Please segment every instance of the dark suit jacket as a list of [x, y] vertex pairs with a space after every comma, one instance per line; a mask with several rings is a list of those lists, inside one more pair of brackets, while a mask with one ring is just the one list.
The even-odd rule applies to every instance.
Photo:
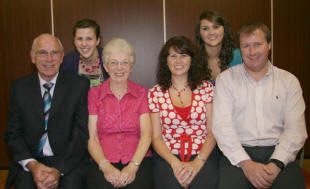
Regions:
[[[80, 163], [87, 153], [87, 149], [88, 131], [87, 127], [88, 121], [87, 96], [90, 82], [86, 79], [71, 73], [59, 73], [56, 83], [50, 109], [48, 124], [48, 134], [50, 145], [55, 156], [56, 162], [53, 166], [62, 173], [67, 174]], [[38, 72], [34, 74], [24, 77], [12, 82], [10, 94], [10, 103], [7, 124], [7, 130], [4, 136], [13, 157], [13, 163], [7, 181], [8, 186], [13, 180], [18, 170], [22, 170], [20, 165], [16, 162], [31, 158], [38, 159], [36, 152], [39, 141], [44, 131], [43, 102], [40, 87]]]
[[[79, 65], [80, 55], [78, 51], [75, 50], [69, 53], [64, 56], [63, 62], [61, 65], [61, 66], [60, 70], [64, 72], [69, 72], [78, 73]], [[100, 58], [100, 65], [104, 78], [105, 81], [109, 76], [105, 69], [104, 70], [102, 59], [102, 48], [99, 48], [98, 46], [97, 50]]]

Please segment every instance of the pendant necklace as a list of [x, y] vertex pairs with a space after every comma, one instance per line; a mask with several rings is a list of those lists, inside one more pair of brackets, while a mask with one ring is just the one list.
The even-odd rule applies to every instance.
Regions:
[[181, 97], [181, 93], [185, 92], [185, 91], [187, 87], [187, 85], [183, 86], [185, 87], [180, 90], [176, 90], [178, 89], [172, 84], [172, 88], [177, 92], [177, 95], [182, 106], [184, 105], [184, 103]]
[[124, 89], [118, 90], [118, 92], [115, 90], [110, 86], [110, 88], [112, 92], [116, 97], [118, 100], [122, 100], [121, 99], [126, 92], [127, 91], [127, 87]]
[[94, 63], [90, 65], [87, 65], [85, 61], [83, 61], [80, 57], [80, 62], [79, 62], [84, 70], [85, 72], [89, 73], [89, 74], [94, 72], [100, 68], [100, 58], [98, 55]]

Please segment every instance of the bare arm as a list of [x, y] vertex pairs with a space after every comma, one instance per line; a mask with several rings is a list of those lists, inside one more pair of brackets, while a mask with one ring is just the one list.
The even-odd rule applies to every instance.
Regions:
[[140, 163], [141, 163], [150, 146], [151, 142], [152, 132], [151, 122], [149, 113], [145, 113], [140, 116], [140, 139], [138, 144], [137, 149], [133, 157], [132, 156], [132, 161], [134, 161]]
[[197, 157], [192, 161], [184, 164], [188, 164], [187, 169], [188, 170], [182, 181], [186, 184], [184, 185], [189, 185], [198, 173], [205, 163], [209, 157], [213, 150], [216, 144], [216, 141], [213, 135], [212, 130], [212, 103], [210, 103], [206, 105], [207, 123], [208, 131], [205, 142], [202, 146], [201, 150], [200, 148], [199, 156], [195, 156]]
[[108, 182], [111, 182], [111, 184], [116, 186], [119, 185], [119, 179], [120, 171], [113, 166], [107, 159], [104, 154], [104, 152], [99, 142], [97, 131], [97, 124], [98, 116], [96, 115], [89, 115], [89, 120], [88, 127], [89, 131], [88, 150], [90, 154], [94, 160], [98, 165], [100, 169], [103, 173], [105, 178]]
[[135, 165], [135, 163], [136, 163], [140, 164], [143, 160], [144, 157], [148, 150], [151, 143], [152, 129], [151, 124], [150, 117], [149, 113], [145, 113], [140, 116], [140, 137], [138, 145], [134, 155], [133, 156], [131, 161], [127, 166], [122, 169], [120, 181], [123, 184], [119, 187], [123, 187], [133, 182], [135, 178], [139, 165]]
[[[204, 160], [207, 160], [210, 155], [212, 152], [216, 144], [216, 141], [213, 135], [212, 128], [212, 109], [213, 105], [214, 104], [210, 103], [206, 105], [207, 110], [206, 115], [207, 113], [207, 124], [208, 132], [207, 134], [205, 143], [202, 146], [199, 153], [199, 157]], [[193, 161], [198, 160], [198, 157], [196, 157]]]
[[184, 164], [175, 156], [174, 156], [164, 142], [162, 138], [162, 131], [160, 123], [160, 118], [159, 113], [151, 113], [151, 118], [153, 129], [153, 133], [152, 142], [154, 150], [165, 160], [169, 163], [172, 168], [175, 176], [181, 185], [183, 185], [184, 184], [180, 182], [182, 170], [184, 169]]

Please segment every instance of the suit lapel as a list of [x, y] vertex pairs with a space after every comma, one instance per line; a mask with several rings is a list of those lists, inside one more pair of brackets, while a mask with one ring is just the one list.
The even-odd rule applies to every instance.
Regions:
[[57, 109], [60, 105], [64, 99], [66, 92], [67, 94], [68, 87], [65, 80], [63, 76], [63, 74], [59, 73], [56, 83], [52, 100], [51, 107], [49, 114], [49, 118], [51, 118], [53, 116]]
[[30, 98], [33, 99], [33, 110], [37, 112], [42, 119], [42, 120], [44, 119], [43, 116], [43, 101], [41, 92], [40, 83], [38, 75], [38, 73], [35, 73], [33, 76], [31, 81], [29, 85], [30, 93]]

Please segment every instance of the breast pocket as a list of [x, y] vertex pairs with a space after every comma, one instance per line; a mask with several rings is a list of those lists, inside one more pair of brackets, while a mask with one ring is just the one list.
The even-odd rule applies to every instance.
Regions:
[[270, 97], [267, 98], [268, 100], [266, 104], [266, 111], [269, 111], [270, 115], [276, 115], [275, 118], [275, 119], [280, 118], [282, 118], [284, 113], [286, 101], [288, 100], [286, 94], [284, 93], [280, 94], [279, 92], [279, 94], [275, 94]]

